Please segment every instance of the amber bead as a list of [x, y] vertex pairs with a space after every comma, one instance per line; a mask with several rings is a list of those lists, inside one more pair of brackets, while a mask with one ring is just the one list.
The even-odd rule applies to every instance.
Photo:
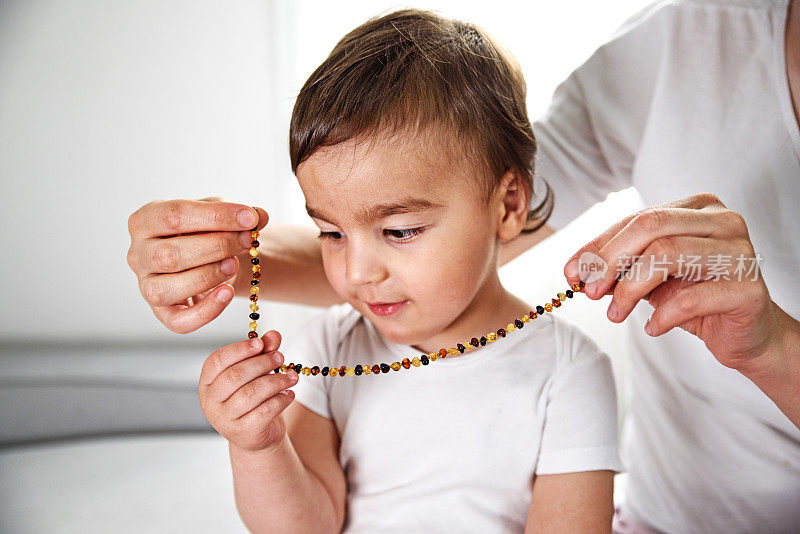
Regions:
[[250, 300], [254, 302], [256, 302], [258, 299], [258, 295], [256, 294], [251, 294], [249, 297]]
[[575, 292], [579, 292], [581, 291], [583, 286], [583, 282], [575, 284], [572, 286], [572, 290]]
[[329, 372], [329, 376], [334, 377], [336, 377], [338, 374], [338, 369], [336, 368], [331, 368]]
[[362, 365], [362, 372], [366, 375], [372, 374], [371, 373], [371, 367], [368, 365]]
[[463, 354], [465, 350], [465, 348], [463, 344], [459, 343], [458, 342], [457, 347], [458, 351]]
[[353, 368], [346, 368], [345, 373], [348, 376], [353, 376], [355, 373], [355, 369]]
[[479, 342], [481, 346], [485, 346], [487, 342], [486, 337], [482, 336], [479, 341]]
[[326, 366], [322, 368], [321, 373], [323, 376], [327, 376], [330, 370], [328, 366]]
[[301, 372], [304, 376], [308, 376], [310, 373], [310, 368], [306, 367], [301, 368]]
[[257, 247], [261, 244], [256, 240], [253, 240], [251, 243], [251, 247]]
[[401, 364], [398, 362], [393, 362], [390, 366], [392, 370], [397, 371], [401, 368]]
[[573, 291], [570, 289], [565, 292], [567, 298], [573, 298]]
[[540, 315], [545, 313], [545, 308], [541, 306], [537, 306], [536, 308], [536, 312]]
[[514, 332], [516, 329], [515, 325], [512, 323], [510, 323], [506, 325], [506, 328], [507, 332]]
[[553, 305], [550, 303], [546, 303], [544, 307], [544, 309], [548, 312], [552, 312], [553, 308]]
[[257, 304], [254, 303], [249, 306], [251, 310], [251, 311], [256, 312], [260, 309], [259, 308]]
[[258, 335], [256, 331], [251, 331], [249, 332], [248, 333], [248, 338], [251, 339], [256, 338]]
[[519, 319], [515, 319], [514, 322], [514, 326], [518, 329], [520, 329], [524, 327], [524, 323]]
[[447, 349], [443, 348], [439, 350], [438, 354], [443, 357], [445, 357], [446, 356], [448, 352]]
[[404, 358], [402, 361], [402, 367], [406, 369], [408, 369], [411, 367], [411, 363], [409, 359], [410, 358]]
[[312, 376], [315, 376], [320, 373], [320, 369], [318, 366], [314, 366], [311, 368], [311, 372]]
[[286, 373], [288, 370], [288, 366], [284, 364], [285, 365], [281, 365], [279, 369], [280, 369], [280, 372]]
[[486, 335], [487, 342], [493, 342], [497, 340], [497, 336], [496, 333], [492, 332], [491, 332]]
[[557, 295], [558, 299], [563, 302], [564, 301], [567, 299], [566, 294], [562, 292], [559, 292]]
[[250, 281], [252, 287], [253, 286], [258, 285], [260, 280], [254, 279]]
[[429, 360], [427, 355], [422, 355], [420, 358], [422, 365], [427, 365], [429, 364]]
[[498, 329], [497, 334], [499, 337], [504, 338], [506, 335], [506, 330], [502, 328], [500, 329]]
[[561, 306], [561, 301], [558, 299], [554, 298], [550, 300], [555, 308], [556, 306], [556, 308]]
[[250, 318], [254, 320], [258, 320], [260, 318], [260, 314], [256, 313], [251, 313], [249, 316]]
[[531, 320], [533, 320], [537, 318], [538, 314], [532, 311], [528, 313]]
[[416, 367], [419, 367], [421, 364], [420, 358], [419, 357], [415, 357], [411, 360], [411, 364]]
[[260, 289], [256, 286], [252, 286], [250, 290], [251, 293], [255, 294], [259, 293]]
[[430, 353], [429, 356], [431, 360], [432, 361], [436, 361], [439, 357], [440, 356], [436, 353]]
[[251, 258], [251, 264], [256, 265], [258, 265], [260, 262], [259, 258], [256, 258], [255, 257]]
[[380, 366], [381, 370], [383, 373], [387, 373], [390, 371], [390, 367], [389, 365], [385, 363], [381, 363]]
[[380, 373], [381, 372], [381, 368], [379, 365], [375, 364], [374, 364], [371, 369], [372, 369], [372, 373], [376, 374], [376, 375]]
[[249, 251], [250, 255], [253, 257], [254, 257], [258, 255], [258, 250], [253, 248], [252, 247]]
[[530, 316], [526, 314], [521, 317], [521, 319], [523, 322], [524, 323], [528, 323], [530, 320]]
[[339, 369], [339, 373], [341, 376], [345, 376], [347, 369], [347, 367], [345, 366], [341, 366]]
[[298, 363], [299, 364], [295, 364], [294, 369], [297, 373], [300, 373], [302, 369], [302, 365]]
[[478, 347], [480, 343], [478, 339], [477, 338], [473, 338], [470, 340], [470, 344], [474, 347]]

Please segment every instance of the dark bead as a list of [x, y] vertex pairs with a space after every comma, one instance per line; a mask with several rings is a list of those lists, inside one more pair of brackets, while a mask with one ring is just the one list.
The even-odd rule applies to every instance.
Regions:
[[457, 345], [457, 350], [458, 348], [459, 352], [463, 354], [465, 351], [466, 350], [464, 345], [459, 343]]
[[376, 374], [380, 374], [381, 370], [380, 366], [376, 364], [374, 365], [373, 365], [371, 369], [373, 374], [378, 375]]
[[424, 353], [420, 358], [422, 365], [428, 365], [429, 363], [429, 359], [426, 354], [425, 356]]
[[355, 366], [354, 373], [356, 375], [361, 375], [363, 372], [363, 368], [361, 364]]
[[300, 373], [302, 369], [302, 365], [298, 363], [299, 364], [295, 364], [294, 367], [295, 372]]
[[317, 366], [313, 366], [310, 371], [312, 376], [313, 375], [315, 376], [320, 373], [320, 368]]
[[514, 324], [517, 329], [520, 329], [524, 327], [524, 323], [519, 319], [515, 319]]
[[252, 279], [250, 282], [251, 286], [255, 286], [259, 284], [259, 280], [257, 279]]
[[321, 373], [323, 376], [327, 376], [329, 372], [329, 368], [330, 367], [326, 366], [322, 368]]
[[259, 271], [253, 273], [253, 278], [258, 279], [261, 277], [261, 272]]
[[260, 245], [259, 241], [255, 240], [254, 239], [251, 243], [251, 247], [256, 248]]
[[472, 338], [470, 342], [470, 344], [474, 347], [478, 347], [479, 345], [480, 344], [478, 339], [476, 338]]
[[346, 372], [347, 368], [346, 366], [341, 366], [339, 369], [339, 375], [343, 377], [346, 376]]
[[258, 265], [260, 263], [259, 258], [254, 257], [250, 259], [252, 265]]
[[532, 311], [529, 311], [528, 315], [530, 319], [535, 319], [537, 316], [536, 312]]
[[257, 332], [255, 331], [249, 331], [248, 334], [248, 338], [251, 339], [252, 339], [258, 336]]
[[276, 367], [273, 371], [273, 373], [278, 374], [280, 371], [280, 367]]
[[502, 328], [497, 331], [497, 335], [500, 337], [504, 337], [506, 336], [506, 332], [505, 329]]
[[251, 313], [249, 316], [250, 318], [254, 320], [258, 320], [260, 318], [260, 314], [256, 313]]
[[545, 311], [544, 307], [540, 306], [537, 306], [536, 308], [536, 312], [540, 315], [542, 315], [546, 312]]
[[446, 357], [448, 354], [448, 353], [447, 349], [443, 348], [439, 350], [438, 354], [442, 357]]
[[573, 298], [573, 291], [570, 289], [569, 289], [565, 291], [566, 296], [569, 298]]
[[408, 369], [411, 367], [411, 363], [409, 359], [408, 358], [404, 358], [401, 363], [401, 364], [403, 368]]
[[258, 298], [258, 295], [256, 294], [251, 294], [249, 297], [250, 300], [254, 302], [256, 302]]
[[481, 346], [485, 346], [487, 342], [486, 338], [483, 336], [482, 336], [479, 341]]
[[383, 373], [387, 373], [390, 371], [390, 367], [389, 365], [385, 363], [381, 363], [380, 366], [380, 368]]

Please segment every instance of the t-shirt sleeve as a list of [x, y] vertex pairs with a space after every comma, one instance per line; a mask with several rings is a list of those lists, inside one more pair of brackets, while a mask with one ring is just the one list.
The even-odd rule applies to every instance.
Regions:
[[538, 143], [532, 207], [541, 201], [546, 190], [542, 181], [546, 181], [553, 193], [553, 210], [547, 224], [556, 229], [561, 229], [596, 203], [604, 200], [609, 194], [632, 186], [631, 174], [646, 123], [663, 55], [663, 42], [669, 38], [665, 33], [665, 6], [652, 5], [630, 19], [563, 82], [556, 89], [548, 109], [532, 126]]
[[562, 344], [565, 362], [556, 369], [551, 379], [540, 451], [535, 474], [551, 474], [597, 470], [624, 471], [618, 450], [616, 390], [610, 360], [587, 335], [571, 327], [567, 332], [568, 338]]
[[[352, 307], [346, 303], [333, 306], [311, 318], [298, 335], [290, 340], [280, 349], [283, 354], [285, 363], [302, 363], [303, 366], [312, 367], [316, 365], [321, 368], [335, 361], [340, 340], [342, 323], [348, 314], [352, 312]], [[328, 381], [324, 377], [299, 374], [298, 383], [291, 387], [295, 394], [295, 400], [316, 413], [327, 418], [331, 418], [328, 393]]]

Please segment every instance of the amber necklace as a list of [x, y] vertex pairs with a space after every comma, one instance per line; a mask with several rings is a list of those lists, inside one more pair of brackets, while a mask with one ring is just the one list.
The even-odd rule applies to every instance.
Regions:
[[[290, 363], [282, 365], [273, 371], [285, 373], [291, 369], [300, 374], [307, 376], [322, 375], [332, 377], [377, 374], [426, 365], [440, 358], [458, 355], [496, 341], [517, 330], [523, 328], [525, 324], [558, 307], [568, 298], [573, 298], [574, 293], [583, 291], [583, 282], [572, 286], [564, 292], [560, 292], [548, 303], [538, 306], [533, 310], [496, 331], [490, 332], [483, 336], [466, 341], [448, 349], [443, 347], [439, 351], [410, 358], [405, 358], [400, 362], [357, 365], [353, 367], [308, 367], [298, 363]], [[259, 336], [256, 331], [257, 321], [260, 317], [257, 303], [259, 290], [260, 268], [258, 255], [259, 233], [256, 229], [251, 232], [252, 239], [250, 252], [253, 276], [250, 289], [251, 311], [248, 337], [252, 339]]]

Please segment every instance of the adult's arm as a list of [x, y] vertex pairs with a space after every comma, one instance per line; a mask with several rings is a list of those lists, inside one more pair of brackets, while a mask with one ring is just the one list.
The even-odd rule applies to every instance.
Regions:
[[[773, 301], [758, 267], [758, 261], [743, 216], [727, 208], [714, 194], [704, 193], [642, 210], [618, 222], [579, 250], [568, 260], [564, 273], [571, 285], [586, 279], [585, 293], [594, 301], [607, 294], [613, 295], [607, 314], [612, 322], [622, 322], [642, 298], [656, 308], [644, 328], [649, 335], [657, 337], [678, 326], [703, 340], [709, 350], [720, 363], [741, 373], [759, 387], [796, 426], [800, 429], [800, 322], [786, 313]], [[593, 280], [588, 274], [587, 252], [599, 257], [609, 267], [599, 279]], [[682, 262], [690, 255], [700, 257], [697, 272], [686, 272]], [[715, 257], [723, 255], [732, 259], [731, 270], [722, 270]], [[735, 273], [740, 264], [746, 272]]]

